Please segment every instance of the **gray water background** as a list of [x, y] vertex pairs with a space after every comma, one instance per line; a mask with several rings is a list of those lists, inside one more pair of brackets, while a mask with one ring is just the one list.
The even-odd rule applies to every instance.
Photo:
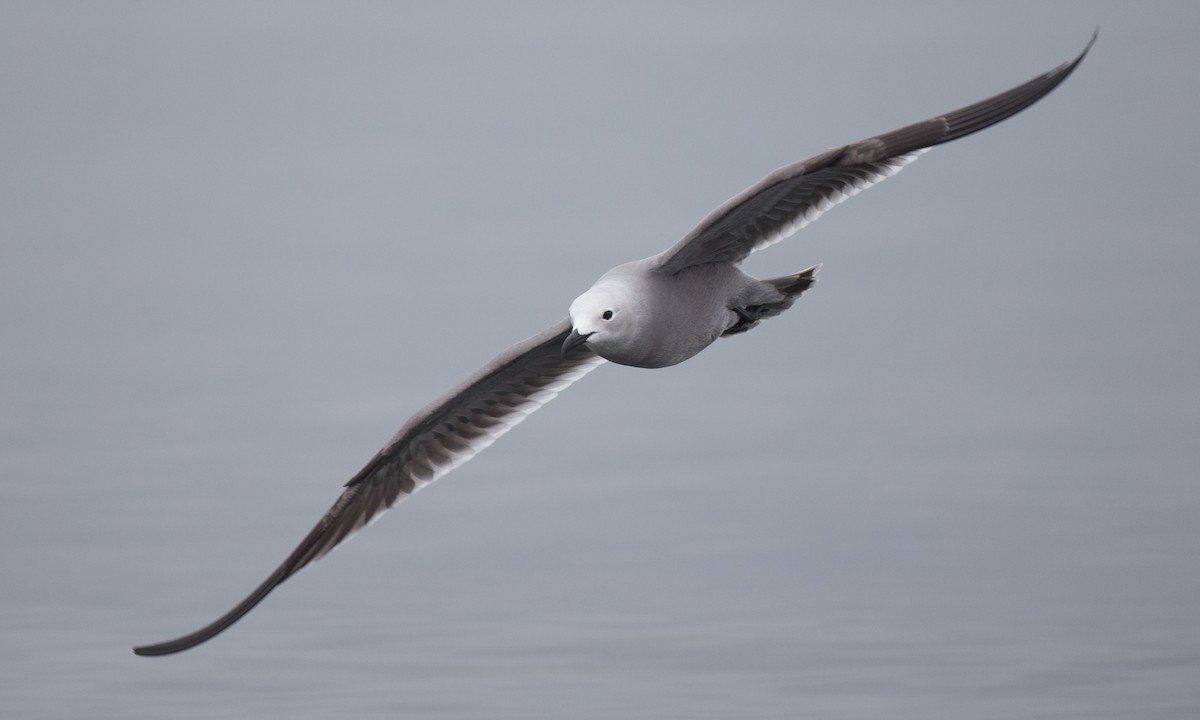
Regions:
[[[7, 718], [1200, 718], [1200, 322], [1197, 318], [1200, 6], [1192, 3], [567, 4], [3, 3], [0, 11], [0, 713]], [[983, 98], [1072, 58], [1098, 24], [1102, 37], [1076, 75], [1042, 103], [1003, 125], [940, 149], [747, 264], [753, 273], [778, 275], [824, 261], [821, 283], [787, 314], [667, 371], [602, 367], [476, 459], [290, 581], [226, 635], [181, 657], [137, 659], [129, 647], [190, 631], [228, 608], [274, 567], [335, 499], [339, 488], [412, 412], [511, 343], [549, 325], [608, 266], [663, 250], [717, 204], [781, 164]]]

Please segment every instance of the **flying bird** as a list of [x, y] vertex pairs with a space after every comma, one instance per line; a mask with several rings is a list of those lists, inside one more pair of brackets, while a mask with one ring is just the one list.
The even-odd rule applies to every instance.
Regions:
[[763, 281], [743, 273], [738, 265], [751, 253], [789, 236], [837, 204], [898, 172], [929, 148], [975, 133], [1013, 116], [1051, 92], [1078, 67], [1096, 40], [1095, 33], [1082, 52], [1073, 60], [1012, 89], [966, 107], [783, 166], [714, 210], [683, 238], [662, 253], [612, 268], [570, 304], [568, 318], [502, 352], [477, 372], [417, 412], [347, 484], [333, 506], [275, 571], [233, 609], [207, 626], [174, 640], [133, 648], [137, 655], [166, 655], [193, 648], [227, 629], [294, 573], [324, 555], [387, 509], [467, 461], [571, 384], [606, 361], [642, 368], [667, 367], [689, 359], [720, 337], [741, 334], [788, 309], [815, 282], [817, 267]]

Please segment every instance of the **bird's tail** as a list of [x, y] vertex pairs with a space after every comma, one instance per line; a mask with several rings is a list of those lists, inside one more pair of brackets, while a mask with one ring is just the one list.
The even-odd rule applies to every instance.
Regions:
[[821, 266], [816, 265], [795, 274], [764, 280], [793, 301], [797, 297], [812, 286], [816, 281], [816, 275]]
[[756, 326], [761, 320], [776, 316], [791, 307], [795, 300], [816, 282], [816, 275], [821, 266], [817, 265], [794, 274], [760, 281], [774, 288], [779, 294], [778, 298], [767, 302], [757, 302], [740, 307], [732, 308], [738, 317], [737, 321], [721, 335], [728, 336], [744, 332]]

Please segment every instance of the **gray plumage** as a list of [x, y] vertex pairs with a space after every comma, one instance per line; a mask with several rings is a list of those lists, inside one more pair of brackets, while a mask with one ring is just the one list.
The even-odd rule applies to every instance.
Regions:
[[752, 252], [787, 237], [838, 203], [899, 171], [927, 148], [966, 136], [1008, 118], [1044, 97], [1074, 71], [1096, 40], [1095, 34], [1078, 57], [1015, 88], [965, 108], [786, 165], [717, 208], [680, 241], [659, 255], [615, 267], [572, 303], [569, 318], [505, 351], [469, 378], [419, 411], [346, 485], [338, 500], [289, 556], [258, 588], [224, 616], [195, 632], [170, 641], [134, 648], [138, 655], [164, 655], [186, 650], [212, 638], [240, 619], [288, 577], [321, 556], [390, 507], [474, 456], [566, 387], [606, 360], [639, 367], [667, 367], [695, 355], [721, 336], [740, 334], [787, 309], [814, 281], [816, 268], [762, 281], [743, 273], [737, 265]]

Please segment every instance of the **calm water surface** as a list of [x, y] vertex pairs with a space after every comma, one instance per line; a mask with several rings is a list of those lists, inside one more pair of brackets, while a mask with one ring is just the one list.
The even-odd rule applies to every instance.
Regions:
[[[1196, 226], [1197, 8], [1066, 2], [1042, 7], [732, 5], [728, 7], [5, 4], [0, 10], [0, 198], [0, 709], [5, 718], [946, 718], [1200, 718], [1200, 392]], [[189, 631], [226, 610], [275, 566], [336, 497], [339, 487], [413, 411], [509, 344], [560, 319], [571, 299], [607, 267], [661, 250], [720, 201], [782, 163], [973, 100], [1039, 73], [1077, 52], [1097, 23], [1103, 35], [1079, 73], [1042, 104], [999, 128], [942, 149], [750, 263], [752, 272], [781, 274], [824, 260], [823, 282], [787, 315], [669, 371], [600, 368], [484, 454], [285, 585], [227, 634], [180, 657], [137, 659], [129, 648]]]

